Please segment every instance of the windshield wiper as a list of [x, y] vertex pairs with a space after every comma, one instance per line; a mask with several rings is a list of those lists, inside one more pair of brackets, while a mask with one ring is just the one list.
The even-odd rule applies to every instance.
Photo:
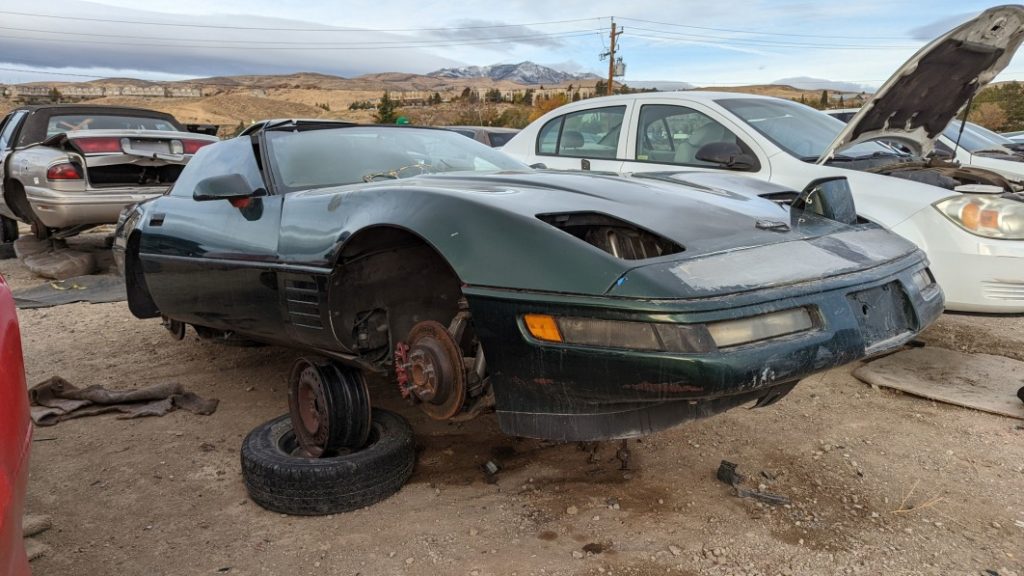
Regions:
[[375, 182], [378, 178], [397, 179], [402, 178], [402, 172], [411, 169], [416, 168], [420, 170], [420, 171], [417, 175], [425, 173], [427, 169], [431, 169], [434, 167], [429, 164], [413, 164], [394, 169], [392, 170], [366, 174], [361, 178], [365, 182]]
[[[851, 161], [857, 159], [847, 155], [839, 154], [835, 154], [828, 161]], [[821, 157], [816, 155], [800, 156], [799, 159], [805, 162], [815, 162]]]

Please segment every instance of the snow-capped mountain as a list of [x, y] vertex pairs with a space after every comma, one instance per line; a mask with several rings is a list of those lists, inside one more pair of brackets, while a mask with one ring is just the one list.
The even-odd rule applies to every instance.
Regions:
[[505, 80], [522, 84], [558, 84], [564, 82], [578, 80], [592, 80], [601, 79], [595, 74], [573, 74], [553, 69], [549, 67], [527, 61], [516, 64], [498, 64], [487, 66], [473, 66], [454, 68], [445, 68], [429, 73], [428, 76], [443, 78], [490, 78], [496, 80]]

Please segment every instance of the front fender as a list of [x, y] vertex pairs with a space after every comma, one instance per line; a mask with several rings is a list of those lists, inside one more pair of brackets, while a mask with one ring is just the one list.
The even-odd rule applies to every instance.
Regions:
[[620, 260], [585, 242], [534, 217], [508, 211], [485, 201], [473, 192], [453, 192], [441, 189], [414, 188], [398, 185], [347, 192], [319, 193], [298, 193], [287, 199], [282, 217], [280, 252], [283, 259], [294, 265], [333, 267], [346, 243], [361, 231], [380, 226], [391, 226], [409, 231], [422, 239], [440, 253], [465, 284], [541, 291], [601, 295], [628, 268], [627, 261]]

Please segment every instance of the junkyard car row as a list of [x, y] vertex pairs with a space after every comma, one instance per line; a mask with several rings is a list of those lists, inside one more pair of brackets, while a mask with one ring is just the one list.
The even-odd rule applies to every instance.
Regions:
[[175, 180], [183, 167], [198, 149], [217, 140], [214, 136], [189, 133], [170, 115], [148, 110], [90, 105], [53, 105], [16, 108], [0, 121], [0, 217], [3, 235], [0, 241], [9, 242], [17, 238], [16, 220], [28, 223], [39, 238], [44, 238], [55, 232], [65, 236], [97, 225], [114, 223], [122, 210], [127, 206], [162, 194]]
[[[389, 377], [407, 400], [435, 420], [466, 420], [494, 411], [505, 434], [559, 441], [590, 441], [638, 437], [750, 403], [759, 408], [780, 400], [808, 375], [897, 350], [949, 309], [1024, 313], [1024, 168], [970, 167], [928, 156], [957, 113], [979, 89], [1005, 67], [1024, 37], [1024, 8], [1000, 6], [936, 39], [904, 65], [848, 123], [796, 103], [774, 98], [712, 92], [657, 93], [596, 98], [556, 108], [516, 135], [499, 151], [449, 129], [365, 125], [322, 120], [263, 120], [228, 140], [187, 132], [170, 116], [136, 109], [75, 106], [16, 109], [1, 124], [3, 243], [18, 238], [16, 220], [31, 225], [39, 238], [70, 235], [98, 224], [117, 222], [113, 255], [124, 278], [130, 311], [138, 318], [160, 318], [177, 339], [192, 331], [206, 340], [264, 342], [302, 351], [289, 378], [288, 413], [256, 428], [242, 443], [242, 471], [251, 497], [265, 508], [293, 514], [330, 514], [366, 506], [397, 492], [412, 472], [415, 454], [411, 427], [398, 415], [372, 406], [365, 373]], [[0, 281], [0, 432], [18, 444], [0, 446], [0, 567], [17, 574], [25, 560], [14, 548], [28, 437], [17, 331], [5, 286]], [[918, 97], [939, 82], [954, 86], [938, 102]], [[1001, 161], [1019, 163], [1010, 147]]]

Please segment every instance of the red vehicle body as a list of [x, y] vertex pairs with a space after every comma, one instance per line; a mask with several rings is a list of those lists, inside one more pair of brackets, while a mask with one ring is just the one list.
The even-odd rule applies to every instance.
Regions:
[[31, 428], [22, 353], [20, 334], [13, 300], [6, 282], [0, 276], [0, 576], [28, 576], [30, 572], [22, 539], [22, 521], [23, 505], [28, 473], [28, 458], [31, 439]]

